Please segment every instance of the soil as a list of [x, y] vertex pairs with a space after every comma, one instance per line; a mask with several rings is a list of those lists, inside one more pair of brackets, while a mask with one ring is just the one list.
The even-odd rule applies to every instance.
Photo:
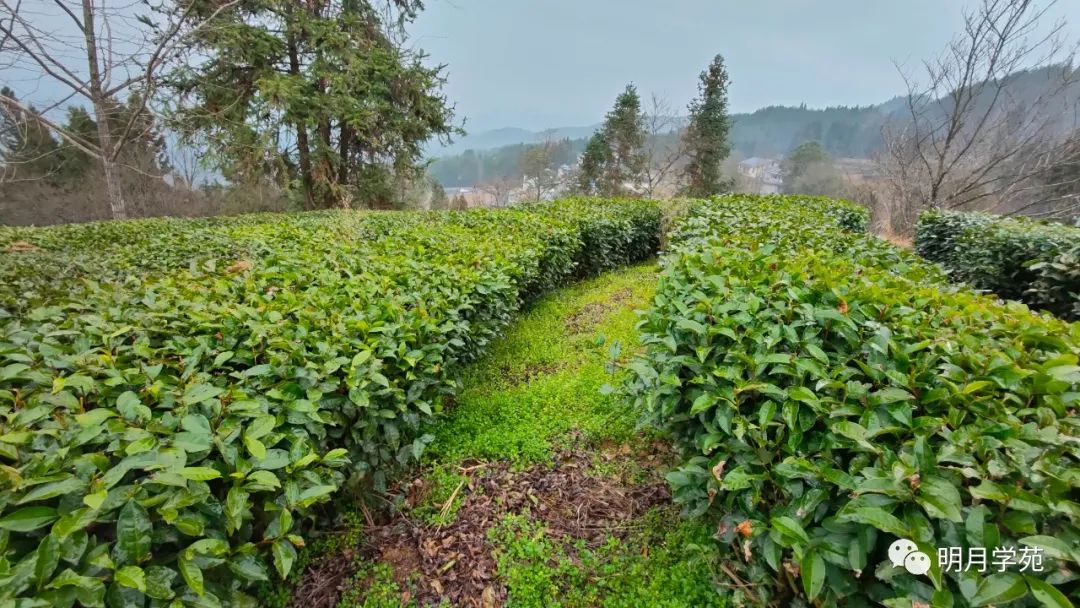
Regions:
[[566, 319], [566, 329], [573, 334], [583, 333], [596, 325], [605, 318], [608, 313], [618, 307], [633, 295], [631, 289], [627, 288], [616, 292], [602, 302], [595, 302], [584, 305], [581, 309]]
[[[545, 529], [547, 539], [562, 542], [569, 552], [578, 540], [593, 549], [611, 537], [622, 538], [632, 529], [633, 521], [654, 507], [671, 504], [668, 486], [656, 471], [662, 470], [671, 452], [661, 441], [633, 451], [628, 445], [609, 445], [587, 450], [575, 440], [570, 447], [557, 453], [551, 462], [515, 472], [508, 462], [463, 463], [460, 470], [466, 478], [449, 501], [461, 500], [453, 522], [440, 526], [414, 520], [407, 513], [394, 516], [388, 522], [370, 527], [362, 535], [364, 546], [347, 549], [310, 567], [297, 587], [292, 606], [307, 608], [333, 608], [351, 574], [353, 559], [357, 555], [391, 565], [400, 587], [413, 589], [402, 600], [435, 605], [447, 600], [451, 606], [490, 608], [504, 605], [508, 593], [497, 577], [497, 565], [487, 533], [507, 514], [526, 514]], [[405, 494], [407, 506], [421, 503], [429, 489], [421, 477], [398, 488]], [[616, 471], [605, 475], [597, 471]]]

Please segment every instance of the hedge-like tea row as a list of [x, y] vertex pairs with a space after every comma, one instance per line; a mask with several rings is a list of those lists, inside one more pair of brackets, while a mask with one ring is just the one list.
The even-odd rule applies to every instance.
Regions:
[[986, 214], [930, 211], [921, 214], [916, 228], [915, 249], [923, 257], [942, 264], [952, 276], [971, 285], [977, 289], [990, 291], [1003, 298], [1021, 301], [1070, 320], [1080, 320], [1080, 230], [1062, 225], [1038, 222], [1024, 218], [1005, 218]]
[[[655, 204], [630, 201], [561, 201], [523, 210], [417, 213], [336, 212], [210, 220], [151, 220], [7, 233], [10, 242], [23, 243], [1, 255], [3, 274], [23, 278], [3, 285], [4, 318], [0, 319], [0, 604], [24, 606], [205, 606], [254, 604], [244, 589], [256, 582], [289, 573], [314, 508], [342, 488], [379, 486], [389, 470], [417, 458], [429, 440], [419, 429], [440, 411], [443, 396], [455, 389], [455, 372], [502, 328], [524, 298], [579, 275], [643, 259], [657, 247], [660, 213]], [[37, 260], [62, 261], [67, 250], [76, 261], [69, 292], [34, 274]]]
[[[673, 433], [687, 458], [668, 478], [688, 514], [710, 513], [720, 520], [720, 535], [748, 588], [736, 584], [734, 593], [755, 593], [773, 605], [864, 606], [982, 606], [1026, 598], [1019, 605], [1071, 606], [1065, 596], [1080, 593], [1080, 416], [1080, 327], [1030, 313], [1027, 309], [950, 286], [938, 268], [875, 238], [843, 230], [825, 202], [734, 196], [701, 203], [676, 230], [654, 302], [641, 323], [647, 350], [629, 365], [628, 387], [638, 406]], [[1043, 572], [996, 571], [992, 552], [998, 547], [1039, 548], [1044, 559]], [[898, 538], [912, 539], [934, 565], [921, 577], [891, 565], [887, 548]], [[942, 572], [937, 548], [986, 548], [988, 571]]]

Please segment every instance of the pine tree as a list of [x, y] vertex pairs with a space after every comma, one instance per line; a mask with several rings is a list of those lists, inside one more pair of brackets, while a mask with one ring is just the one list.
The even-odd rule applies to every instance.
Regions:
[[[26, 112], [3, 103], [0, 107], [0, 154], [6, 175], [10, 178], [21, 179], [53, 179], [58, 166], [58, 159], [56, 155], [59, 144], [50, 131], [34, 117], [35, 111], [32, 107]], [[16, 100], [14, 92], [4, 86], [0, 91], [0, 95]]]
[[699, 96], [689, 104], [689, 123], [683, 134], [683, 139], [689, 161], [683, 173], [685, 184], [684, 194], [695, 197], [706, 197], [731, 189], [731, 182], [722, 177], [722, 163], [729, 156], [731, 148], [728, 139], [730, 127], [727, 92], [730, 82], [722, 55], [717, 55], [706, 70], [700, 74]]
[[606, 160], [600, 181], [600, 193], [606, 196], [617, 196], [633, 194], [633, 186], [639, 183], [648, 159], [645, 150], [646, 138], [645, 116], [641, 108], [641, 101], [635, 86], [631, 84], [616, 99], [614, 107], [607, 115], [602, 129], [603, 139], [607, 146]]
[[[307, 208], [333, 207], [350, 196], [377, 206], [393, 206], [394, 184], [418, 176], [426, 142], [435, 137], [443, 139], [458, 131], [451, 123], [454, 110], [440, 90], [445, 80], [442, 66], [429, 66], [424, 53], [410, 49], [387, 31], [412, 19], [422, 4], [416, 0], [390, 2], [401, 14], [394, 24], [387, 21], [381, 4], [368, 0], [349, 0], [342, 2], [298, 2], [294, 0], [243, 0], [218, 18], [214, 26], [195, 34], [188, 52], [200, 58], [171, 75], [170, 83], [186, 103], [176, 115], [179, 128], [204, 135], [225, 176], [238, 178], [271, 175], [298, 194]], [[193, 9], [207, 14], [218, 9], [216, 0], [192, 0]]]
[[435, 210], [444, 210], [449, 208], [449, 200], [444, 188], [438, 180], [429, 176], [428, 181], [430, 185], [431, 195], [430, 209]]
[[602, 130], [593, 134], [589, 140], [583, 153], [576, 177], [576, 191], [585, 195], [594, 195], [598, 193], [600, 181], [608, 156], [608, 146]]

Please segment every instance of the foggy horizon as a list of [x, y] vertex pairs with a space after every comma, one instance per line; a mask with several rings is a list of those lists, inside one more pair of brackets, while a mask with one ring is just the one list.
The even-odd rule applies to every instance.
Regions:
[[[894, 61], [917, 73], [922, 60], [937, 56], [962, 25], [962, 8], [974, 5], [971, 1], [949, 3], [945, 8], [933, 0], [913, 0], [902, 5], [852, 0], [836, 0], [823, 6], [806, 0], [766, 0], [750, 4], [689, 0], [667, 8], [642, 0], [595, 0], [586, 4], [569, 0], [504, 3], [493, 0], [430, 1], [410, 29], [412, 45], [429, 53], [429, 63], [447, 65], [445, 93], [470, 134], [507, 127], [539, 131], [547, 128], [589, 126], [600, 122], [617, 94], [629, 83], [635, 83], [644, 100], [654, 93], [670, 102], [674, 114], [684, 114], [686, 105], [696, 92], [698, 75], [716, 53], [724, 56], [731, 77], [730, 112], [747, 113], [769, 106], [806, 106], [811, 108], [876, 105], [903, 94], [904, 84]], [[1066, 19], [1066, 38], [1075, 39], [1080, 31], [1080, 3], [1058, 2], [1043, 21], [1046, 27]]]

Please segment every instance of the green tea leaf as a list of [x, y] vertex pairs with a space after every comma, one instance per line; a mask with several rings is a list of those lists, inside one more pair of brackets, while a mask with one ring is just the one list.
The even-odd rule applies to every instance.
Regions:
[[42, 506], [34, 506], [21, 509], [6, 515], [0, 518], [0, 529], [8, 530], [14, 532], [29, 532], [35, 530], [51, 523], [58, 518], [55, 508]]
[[120, 565], [136, 565], [141, 563], [150, 556], [152, 541], [152, 525], [149, 515], [144, 507], [134, 500], [128, 500], [121, 509], [116, 523], [116, 540], [112, 553], [113, 560]]
[[820, 594], [824, 584], [825, 578], [825, 565], [823, 560], [817, 551], [811, 550], [805, 553], [801, 562], [801, 577], [803, 584], [804, 591], [808, 600], [813, 600]]
[[118, 584], [144, 592], [147, 590], [146, 576], [142, 568], [135, 566], [126, 566], [116, 571], [115, 578]]

